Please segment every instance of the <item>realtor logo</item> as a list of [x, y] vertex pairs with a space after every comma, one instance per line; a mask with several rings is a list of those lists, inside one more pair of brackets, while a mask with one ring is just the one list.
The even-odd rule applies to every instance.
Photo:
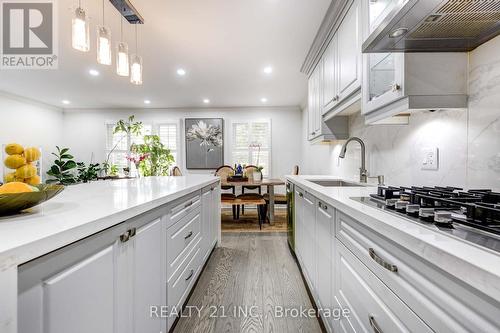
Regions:
[[3, 69], [57, 69], [57, 53], [55, 3], [51, 0], [33, 0], [29, 1], [9, 0], [0, 0], [1, 8], [2, 29], [1, 38], [2, 39], [1, 50], [2, 57], [0, 67]]

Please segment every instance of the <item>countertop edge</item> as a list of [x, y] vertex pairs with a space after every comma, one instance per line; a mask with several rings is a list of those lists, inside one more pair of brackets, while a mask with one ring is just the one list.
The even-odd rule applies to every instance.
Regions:
[[174, 193], [169, 194], [135, 206], [126, 208], [120, 211], [80, 225], [62, 231], [26, 244], [22, 244], [0, 253], [0, 272], [8, 270], [58, 249], [66, 246], [109, 228], [117, 225], [142, 214], [167, 204], [193, 192], [204, 188], [212, 184], [220, 182], [220, 178], [214, 178], [201, 181], [195, 185], [188, 186]]

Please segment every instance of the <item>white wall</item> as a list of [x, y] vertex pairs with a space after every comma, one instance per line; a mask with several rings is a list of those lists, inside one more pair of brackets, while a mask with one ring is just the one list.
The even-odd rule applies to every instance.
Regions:
[[[386, 183], [396, 185], [444, 185], [472, 188], [492, 188], [500, 191], [500, 56], [500, 36], [481, 46], [470, 53], [469, 84], [469, 110], [453, 110], [432, 112], [418, 112], [411, 115], [409, 125], [391, 125], [365, 126], [363, 117], [358, 113], [350, 117], [349, 129], [351, 136], [358, 136], [365, 141], [367, 148], [367, 168], [371, 175], [385, 174]], [[345, 160], [338, 158], [342, 142], [326, 145], [310, 145], [306, 138], [307, 110], [303, 110], [303, 127], [302, 135], [303, 171], [310, 174], [327, 174], [350, 178], [359, 178], [360, 150], [358, 143], [350, 143]], [[421, 149], [425, 147], [437, 147], [440, 153], [439, 170], [421, 170], [421, 162], [423, 158]]]
[[[294, 164], [300, 164], [301, 156], [301, 113], [299, 107], [282, 107], [278, 108], [271, 107], [265, 108], [183, 109], [155, 109], [133, 110], [71, 110], [64, 113], [63, 135], [65, 144], [69, 147], [78, 160], [89, 161], [93, 152], [95, 161], [105, 161], [105, 123], [109, 121], [116, 121], [134, 114], [136, 119], [147, 123], [152, 122], [158, 123], [175, 120], [181, 124], [184, 117], [211, 117], [224, 118], [224, 136], [225, 150], [224, 155], [226, 163], [230, 163], [231, 121], [248, 120], [271, 120], [272, 132], [272, 177], [280, 177], [289, 174]], [[186, 171], [184, 167], [185, 159], [185, 152], [183, 142], [183, 127], [181, 127], [181, 151], [184, 171], [188, 173], [206, 173], [214, 171]]]
[[[54, 151], [56, 145], [62, 144], [63, 113], [61, 109], [34, 102], [20, 97], [14, 96], [0, 92], [0, 145], [15, 142], [25, 146], [36, 146], [42, 148], [42, 169], [43, 177], [53, 161], [50, 157], [50, 153]], [[3, 162], [0, 171], [0, 179], [3, 179]], [[4, 155], [2, 150], [2, 156]]]

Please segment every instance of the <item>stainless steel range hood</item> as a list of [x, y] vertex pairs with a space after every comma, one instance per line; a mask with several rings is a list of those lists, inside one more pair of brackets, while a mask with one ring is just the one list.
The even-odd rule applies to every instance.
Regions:
[[[500, 33], [500, 0], [393, 0], [398, 3], [382, 22], [363, 44], [363, 53], [394, 52], [456, 52], [469, 51], [496, 36]], [[369, 0], [373, 3], [378, 0]]]

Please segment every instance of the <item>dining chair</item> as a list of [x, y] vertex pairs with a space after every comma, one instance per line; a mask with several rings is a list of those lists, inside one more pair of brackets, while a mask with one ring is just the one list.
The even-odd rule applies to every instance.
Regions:
[[182, 173], [179, 167], [178, 166], [174, 166], [172, 170], [171, 171], [171, 176], [182, 176]]
[[[221, 182], [224, 182], [228, 177], [233, 175], [234, 173], [234, 168], [228, 165], [224, 165], [220, 167], [215, 171], [215, 175], [220, 177], [221, 178]], [[229, 186], [225, 185], [227, 186], [221, 186], [221, 190], [226, 191], [231, 191], [231, 192], [235, 197], [236, 193], [235, 190], [235, 186]], [[232, 204], [233, 216], [237, 216], [237, 207], [233, 205]], [[239, 211], [238, 213], [239, 216]], [[239, 206], [238, 209], [239, 210]]]
[[[265, 208], [266, 202], [263, 197], [263, 196], [257, 193], [247, 193], [236, 196], [236, 204], [243, 206], [245, 205], [254, 205], [257, 207], [258, 221], [260, 230], [262, 230], [262, 225], [265, 220]], [[237, 214], [237, 219], [239, 219], [239, 214]]]
[[[247, 165], [244, 169], [246, 173], [249, 180], [253, 180], [253, 173], [256, 172], [262, 173], [258, 170], [257, 166], [251, 165]], [[256, 186], [248, 185], [244, 186], [242, 186], [242, 194], [249, 193], [245, 191], [252, 190], [257, 190], [257, 194], [262, 194], [262, 190], [260, 185]], [[241, 208], [242, 215], [244, 215], [244, 204]]]

